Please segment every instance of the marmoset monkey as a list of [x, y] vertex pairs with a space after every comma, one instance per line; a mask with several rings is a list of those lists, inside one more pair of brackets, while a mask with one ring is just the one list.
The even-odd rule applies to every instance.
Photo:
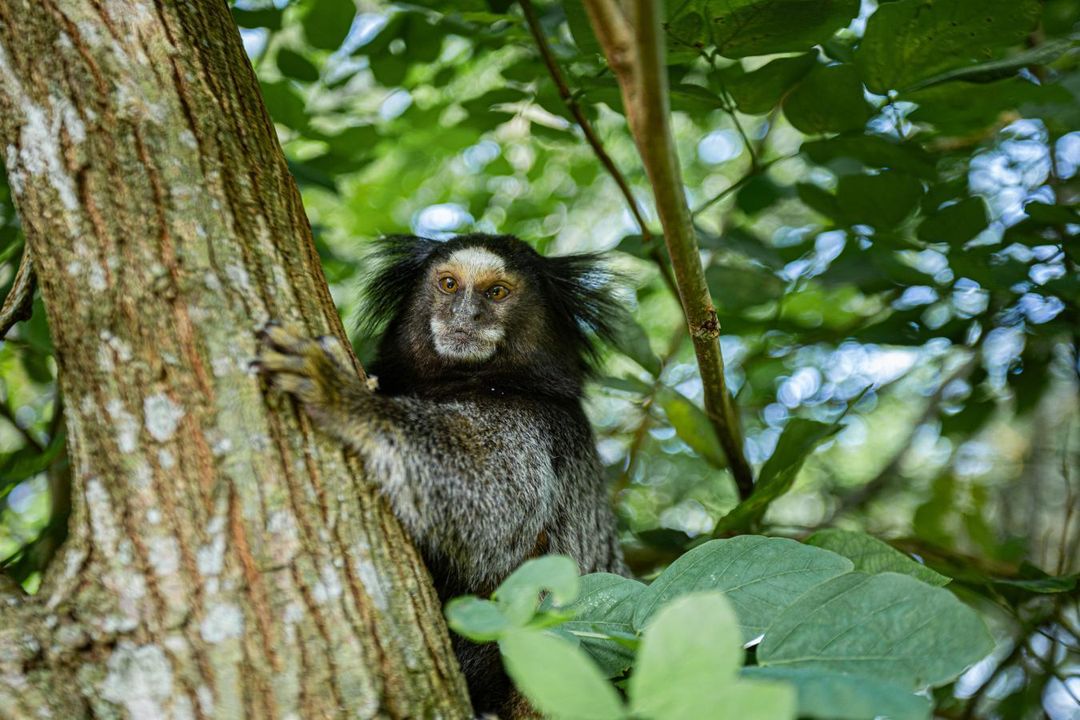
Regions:
[[[424, 557], [442, 600], [467, 593], [485, 596], [526, 559], [552, 552], [573, 556], [583, 572], [625, 572], [614, 521], [590, 427], [582, 407], [583, 386], [595, 361], [596, 338], [609, 340], [620, 311], [610, 296], [610, 277], [591, 255], [545, 257], [512, 236], [468, 235], [441, 242], [407, 235], [383, 239], [376, 250], [377, 268], [366, 289], [369, 325], [385, 327], [371, 372], [379, 382], [375, 391], [357, 377], [334, 339], [310, 340], [271, 323], [266, 329], [259, 365], [276, 388], [296, 397], [321, 430], [335, 436], [360, 455]], [[520, 712], [494, 645], [478, 646], [455, 636], [455, 646], [477, 713], [494, 712], [505, 718]]]

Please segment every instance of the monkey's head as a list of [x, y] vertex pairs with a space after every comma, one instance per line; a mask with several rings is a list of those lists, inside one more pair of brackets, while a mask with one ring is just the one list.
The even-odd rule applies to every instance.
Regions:
[[381, 240], [375, 252], [375, 269], [366, 287], [367, 304], [364, 322], [370, 330], [385, 327], [376, 360], [371, 369], [387, 392], [426, 391], [451, 393], [468, 388], [494, 392], [519, 391], [577, 397], [595, 359], [595, 338], [609, 339], [622, 313], [610, 297], [611, 276], [593, 255], [545, 257], [513, 236], [465, 235], [443, 242], [412, 236], [396, 236]]

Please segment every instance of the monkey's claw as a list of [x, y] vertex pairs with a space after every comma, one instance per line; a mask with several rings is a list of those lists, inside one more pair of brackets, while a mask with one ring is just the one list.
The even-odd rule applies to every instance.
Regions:
[[304, 336], [296, 329], [273, 321], [266, 324], [259, 332], [261, 346], [258, 357], [253, 363], [253, 367], [268, 379], [272, 387], [279, 391], [293, 396], [312, 409], [335, 402], [343, 385], [342, 371], [334, 352], [321, 339], [317, 341]]

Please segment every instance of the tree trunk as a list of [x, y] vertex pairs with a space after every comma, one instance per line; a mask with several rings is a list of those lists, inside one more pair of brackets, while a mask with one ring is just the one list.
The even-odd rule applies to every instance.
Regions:
[[344, 334], [327, 289], [298, 192], [289, 173], [225, 0], [0, 0], [0, 141], [52, 331], [65, 407], [73, 481], [71, 536], [35, 598], [9, 597], [0, 608], [0, 717], [221, 718], [465, 717], [470, 713], [438, 603], [420, 559], [375, 491], [362, 481], [359, 463], [313, 429], [287, 400], [268, 398], [249, 364], [256, 352], [256, 328], [271, 317], [294, 321], [312, 334]]

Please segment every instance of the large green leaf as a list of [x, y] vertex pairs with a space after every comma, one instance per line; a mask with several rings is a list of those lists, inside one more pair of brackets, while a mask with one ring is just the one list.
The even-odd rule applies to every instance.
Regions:
[[263, 82], [261, 86], [264, 103], [273, 121], [296, 130], [305, 130], [308, 125], [308, 117], [305, 107], [305, 101], [293, 88], [288, 81], [283, 80], [275, 82]]
[[705, 592], [687, 595], [672, 602], [655, 615], [645, 631], [628, 688], [634, 716], [658, 720], [684, 720], [688, 718], [715, 718], [719, 720], [781, 720], [795, 717], [795, 692], [784, 683], [739, 681], [737, 675], [743, 656], [739, 629], [733, 608], [721, 593]]
[[626, 716], [624, 707], [615, 690], [582, 650], [563, 638], [535, 630], [516, 630], [500, 638], [499, 645], [507, 672], [517, 686], [537, 709], [555, 720], [616, 720]]
[[719, 520], [715, 532], [725, 532], [743, 528], [759, 520], [773, 500], [787, 492], [793, 483], [806, 458], [819, 444], [840, 430], [839, 422], [828, 424], [801, 418], [793, 418], [784, 428], [773, 454], [761, 469], [752, 495]]
[[353, 0], [310, 0], [308, 10], [302, 20], [305, 38], [313, 47], [326, 50], [336, 50], [347, 36], [356, 13], [356, 7]]
[[637, 634], [632, 622], [637, 598], [646, 587], [640, 582], [609, 573], [595, 573], [581, 577], [581, 591], [577, 600], [565, 609], [575, 614], [575, 619], [559, 625], [560, 629], [574, 635], [582, 647], [609, 677], [615, 677], [623, 673], [633, 662], [633, 653], [629, 646]]
[[817, 53], [811, 52], [792, 57], [776, 59], [749, 73], [735, 72], [728, 73], [723, 85], [741, 112], [749, 114], [764, 114], [769, 112], [780, 103], [785, 94], [815, 66]]
[[713, 46], [724, 56], [733, 58], [807, 50], [829, 38], [834, 32], [848, 24], [858, 14], [859, 0], [691, 0], [680, 3], [671, 3], [667, 28], [676, 46]]
[[897, 225], [914, 211], [923, 192], [922, 183], [910, 176], [893, 170], [873, 175], [849, 175], [841, 177], [837, 189], [837, 202], [843, 220], [850, 224], [864, 224], [887, 230]]
[[972, 239], [979, 233], [987, 228], [988, 220], [985, 200], [980, 197], [968, 197], [954, 204], [940, 209], [926, 217], [918, 227], [918, 237], [928, 242], [945, 242], [959, 246]]
[[932, 179], [936, 177], [933, 158], [917, 144], [910, 142], [906, 143], [877, 135], [858, 135], [841, 136], [825, 139], [804, 142], [799, 151], [816, 163], [824, 164], [841, 159], [856, 159], [867, 167], [896, 170], [918, 177]]
[[800, 718], [812, 718], [820, 720], [872, 720], [883, 717], [893, 720], [925, 720], [930, 717], [931, 705], [929, 698], [913, 694], [910, 689], [870, 678], [813, 668], [750, 667], [742, 671], [745, 677], [783, 681], [795, 686], [798, 696], [798, 714]]
[[932, 587], [909, 576], [895, 573], [872, 575], [849, 573], [820, 584], [783, 610], [767, 630], [757, 655], [760, 666], [815, 668], [872, 677], [914, 689], [950, 681], [991, 651], [994, 644], [980, 616], [945, 589]]
[[1011, 119], [1021, 112], [1049, 119], [1061, 115], [1071, 128], [1075, 126], [1074, 120], [1079, 116], [1075, 97], [1059, 84], [1036, 84], [1020, 77], [986, 84], [947, 83], [904, 94], [902, 99], [916, 103], [918, 107], [908, 116], [912, 121], [931, 124], [941, 133], [956, 135], [968, 134]]
[[783, 294], [784, 282], [774, 275], [756, 268], [713, 265], [706, 270], [706, 281], [718, 306], [724, 309], [740, 311], [744, 309], [779, 299]]
[[675, 561], [639, 595], [632, 621], [637, 628], [643, 628], [653, 614], [672, 599], [695, 591], [722, 590], [735, 608], [744, 639], [748, 641], [761, 634], [780, 610], [790, 604], [811, 588], [829, 579], [851, 571], [853, 566], [850, 560], [830, 552], [802, 544], [790, 539], [746, 535], [729, 539], [709, 541], [689, 551]]
[[950, 582], [950, 578], [942, 575], [921, 564], [882, 541], [864, 533], [837, 529], [824, 529], [816, 532], [805, 540], [808, 544], [829, 550], [852, 560], [855, 570], [869, 574], [884, 572], [896, 572], [910, 575], [924, 582], [937, 586], [944, 586]]
[[901, 0], [880, 5], [870, 19], [855, 58], [866, 84], [875, 93], [885, 94], [890, 90], [903, 90], [949, 70], [972, 65], [998, 55], [1001, 49], [1021, 42], [1037, 23], [1040, 13], [1040, 3], [1036, 0], [982, 0], [978, 3], [967, 0]]
[[319, 78], [319, 70], [309, 59], [300, 53], [287, 48], [283, 48], [278, 51], [276, 58], [276, 63], [280, 71], [284, 76], [305, 82], [316, 82]]
[[862, 84], [854, 67], [850, 65], [816, 66], [785, 98], [783, 104], [784, 115], [794, 127], [806, 134], [833, 133], [862, 129], [873, 113], [863, 94]]

